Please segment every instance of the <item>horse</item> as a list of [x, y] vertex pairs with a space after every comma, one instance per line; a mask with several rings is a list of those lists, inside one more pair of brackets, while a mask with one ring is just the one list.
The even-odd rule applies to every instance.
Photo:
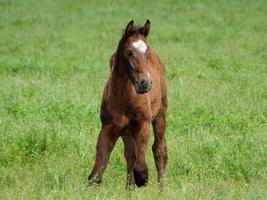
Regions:
[[110, 59], [110, 72], [109, 77], [104, 88], [100, 112], [100, 118], [102, 126], [98, 139], [96, 147], [96, 156], [93, 168], [88, 178], [89, 184], [94, 184], [99, 185], [102, 181], [102, 176], [107, 166], [110, 155], [119, 137], [122, 138], [124, 145], [124, 155], [127, 165], [127, 175], [126, 186], [139, 187], [146, 186], [148, 181], [148, 167], [146, 161], [146, 154], [148, 147], [151, 123], [152, 124], [154, 135], [154, 142], [152, 146], [153, 153], [158, 176], [157, 180], [160, 186], [163, 186], [164, 178], [164, 174], [167, 162], [167, 147], [165, 138], [166, 122], [166, 114], [168, 105], [167, 96], [167, 83], [165, 75], [165, 67], [156, 51], [149, 47], [147, 40], [149, 33], [151, 24], [149, 20], [142, 26], [135, 25], [132, 19], [127, 25], [120, 40], [116, 51], [112, 55]]

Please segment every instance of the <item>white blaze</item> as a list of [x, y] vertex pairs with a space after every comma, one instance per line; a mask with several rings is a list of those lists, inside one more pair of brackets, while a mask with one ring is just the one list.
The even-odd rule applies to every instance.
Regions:
[[148, 79], [150, 80], [150, 74], [151, 73], [147, 72]]
[[132, 43], [133, 47], [134, 47], [140, 51], [141, 53], [145, 53], [147, 49], [147, 47], [146, 43], [142, 40], [138, 39], [138, 40]]

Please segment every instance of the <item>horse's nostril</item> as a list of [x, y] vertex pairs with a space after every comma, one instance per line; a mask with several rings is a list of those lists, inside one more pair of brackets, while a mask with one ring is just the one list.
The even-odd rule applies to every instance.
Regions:
[[141, 80], [140, 84], [143, 86], [147, 83], [146, 82], [145, 80]]

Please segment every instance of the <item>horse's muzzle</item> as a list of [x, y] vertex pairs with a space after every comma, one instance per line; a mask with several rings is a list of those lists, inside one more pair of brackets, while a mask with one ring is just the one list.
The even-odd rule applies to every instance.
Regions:
[[135, 89], [138, 94], [142, 94], [146, 93], [150, 91], [152, 87], [152, 83], [151, 80], [140, 80], [135, 81]]

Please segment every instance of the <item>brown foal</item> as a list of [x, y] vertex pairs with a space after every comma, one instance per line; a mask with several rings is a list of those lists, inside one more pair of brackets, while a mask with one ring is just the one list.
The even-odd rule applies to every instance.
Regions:
[[167, 102], [167, 85], [165, 75], [165, 68], [156, 52], [149, 47], [146, 40], [150, 29], [150, 22], [148, 19], [143, 27], [136, 27], [132, 19], [128, 24], [119, 42], [117, 50], [110, 58], [110, 75], [104, 89], [100, 116], [102, 124], [102, 128], [98, 138], [96, 149], [96, 160], [92, 171], [88, 178], [90, 184], [95, 183], [101, 183], [103, 174], [108, 162], [111, 153], [119, 137], [122, 138], [124, 145], [124, 153], [127, 163], [127, 186], [145, 186], [148, 180], [148, 167], [146, 163], [146, 155], [149, 139], [151, 122], [152, 123], [154, 135], [154, 143], [152, 148], [160, 186], [163, 186], [164, 173], [167, 161], [167, 148], [165, 138]]

